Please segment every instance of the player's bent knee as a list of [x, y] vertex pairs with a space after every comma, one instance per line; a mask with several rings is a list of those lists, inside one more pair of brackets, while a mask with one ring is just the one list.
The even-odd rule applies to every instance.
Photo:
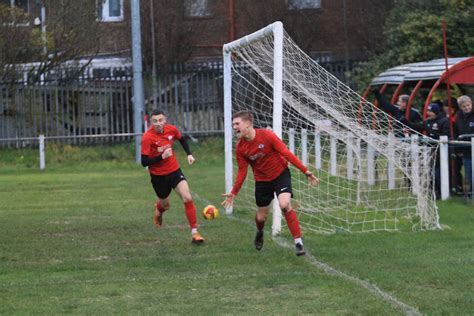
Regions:
[[267, 215], [268, 214], [257, 212], [256, 216], [258, 221], [266, 221]]
[[165, 202], [161, 201], [160, 203], [162, 208], [165, 210], [168, 210], [170, 207], [170, 203], [169, 201]]
[[283, 204], [282, 202], [279, 206], [282, 212], [285, 213], [289, 211], [290, 209], [289, 204], [287, 203]]

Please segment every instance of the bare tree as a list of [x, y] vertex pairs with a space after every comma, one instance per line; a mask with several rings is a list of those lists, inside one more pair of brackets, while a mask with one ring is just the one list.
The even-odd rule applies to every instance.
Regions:
[[38, 32], [33, 32], [29, 29], [24, 27], [26, 21], [28, 21], [28, 16], [23, 10], [16, 8], [12, 8], [6, 5], [0, 4], [0, 28], [0, 79], [1, 81], [18, 79], [17, 76], [14, 65], [18, 63], [24, 63], [30, 61], [32, 57], [34, 58], [39, 56], [41, 45], [40, 37]]
[[[96, 0], [84, 0], [80, 1], [70, 0], [40, 0], [39, 4], [45, 8], [47, 13], [46, 28], [42, 29], [31, 25], [21, 25], [14, 21], [31, 21], [33, 19], [19, 9], [1, 5], [0, 10], [1, 20], [12, 22], [0, 24], [0, 51], [2, 58], [0, 62], [0, 73], [4, 77], [18, 67], [14, 66], [23, 63], [30, 63], [28, 81], [36, 81], [43, 75], [60, 66], [66, 61], [71, 61], [88, 56], [92, 56], [97, 53], [99, 46], [98, 35], [99, 37], [97, 15]], [[81, 73], [86, 64], [82, 64], [76, 73]]]
[[[46, 36], [47, 56], [43, 56], [41, 73], [59, 66], [65, 61], [71, 61], [87, 57], [89, 61], [99, 51], [99, 24], [97, 18], [97, 4], [95, 0], [84, 0], [80, 1], [68, 0], [42, 0], [42, 4], [46, 7], [47, 12], [49, 12], [48, 16]], [[77, 68], [80, 74], [87, 63]]]
[[[150, 0], [141, 2], [141, 12], [140, 16], [141, 24], [143, 62], [145, 79], [145, 91], [147, 106], [151, 107], [156, 106], [158, 95], [158, 76], [171, 70], [171, 66], [187, 61], [191, 55], [192, 49], [191, 40], [193, 32], [191, 27], [186, 23], [184, 15], [184, 1]], [[132, 27], [128, 24], [127, 28]]]
[[[191, 54], [191, 38], [193, 33], [191, 27], [185, 22], [183, 1], [154, 0], [152, 7], [149, 1], [141, 1], [142, 41], [145, 67], [149, 69], [154, 59], [163, 70], [168, 65], [188, 60]], [[156, 50], [153, 50], [152, 43], [152, 35], [155, 35]], [[153, 51], [157, 55], [153, 59]]]
[[352, 45], [352, 49], [364, 50], [369, 57], [375, 54], [381, 49], [384, 38], [383, 28], [393, 2], [393, 0], [355, 0], [347, 2], [349, 11], [347, 24], [349, 29], [351, 30], [350, 35]]
[[[304, 51], [309, 51], [317, 40], [320, 30], [319, 22], [315, 17], [314, 10], [289, 10], [287, 0], [268, 0], [264, 1], [242, 0], [237, 3], [237, 20], [242, 21], [246, 21], [250, 27], [252, 32], [276, 21], [282, 21], [286, 31]], [[246, 34], [238, 34], [239, 37]]]
[[[393, 0], [340, 0], [322, 1], [322, 9], [291, 9], [288, 0], [267, 0], [263, 1], [239, 0], [237, 4], [237, 21], [243, 21], [250, 26], [250, 31], [256, 30], [276, 21], [282, 21], [286, 31], [303, 51], [307, 52], [322, 51], [328, 50], [334, 52], [339, 58], [343, 55], [348, 55], [354, 58], [360, 58], [358, 55], [374, 51], [378, 48], [383, 35], [381, 31], [390, 6]], [[242, 27], [241, 33], [237, 36], [244, 36], [249, 30]]]

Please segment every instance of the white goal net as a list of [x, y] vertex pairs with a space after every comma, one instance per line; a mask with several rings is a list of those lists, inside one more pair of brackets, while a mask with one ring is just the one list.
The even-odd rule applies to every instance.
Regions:
[[[299, 217], [302, 227], [322, 233], [415, 230], [440, 228], [439, 219], [434, 196], [433, 174], [435, 167], [437, 144], [411, 130], [368, 102], [324, 69], [302, 51], [283, 30], [281, 23], [277, 22], [257, 32], [224, 46], [224, 84], [226, 140], [226, 191], [230, 190], [236, 170], [236, 164], [232, 153], [235, 149], [235, 141], [232, 137], [231, 114], [238, 111], [247, 110], [253, 112], [255, 128], [271, 128], [281, 137], [291, 150], [322, 181], [318, 187], [310, 187], [299, 170], [291, 166], [294, 196], [292, 204]], [[250, 169], [247, 179], [235, 201], [234, 211], [255, 210], [254, 185], [253, 175]]]

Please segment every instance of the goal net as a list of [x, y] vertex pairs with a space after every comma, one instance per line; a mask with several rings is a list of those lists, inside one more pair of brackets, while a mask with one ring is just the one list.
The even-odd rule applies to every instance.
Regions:
[[[310, 187], [304, 175], [290, 164], [293, 186], [293, 207], [298, 214], [302, 227], [322, 233], [349, 232], [424, 230], [440, 228], [434, 193], [433, 175], [438, 144], [416, 133], [367, 101], [324, 69], [302, 51], [284, 31], [281, 22], [276, 22], [259, 31], [235, 41], [224, 45], [224, 82], [226, 181], [226, 190], [230, 192], [237, 167], [233, 153], [236, 140], [232, 137], [231, 114], [245, 110], [253, 112], [255, 128], [269, 128], [282, 138], [289, 148], [320, 180], [320, 186]], [[253, 175], [250, 166], [248, 176], [232, 208], [237, 211], [255, 211], [255, 204]], [[278, 223], [274, 223], [274, 233], [278, 232]]]

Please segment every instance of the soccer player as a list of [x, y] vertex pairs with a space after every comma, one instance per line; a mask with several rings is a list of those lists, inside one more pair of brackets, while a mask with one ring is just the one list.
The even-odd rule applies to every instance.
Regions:
[[202, 243], [204, 239], [199, 233], [197, 229], [196, 208], [194, 204], [186, 178], [180, 168], [172, 147], [173, 141], [178, 140], [186, 153], [189, 165], [192, 165], [195, 160], [185, 139], [174, 125], [167, 124], [164, 112], [159, 110], [153, 110], [150, 119], [151, 126], [143, 135], [141, 153], [141, 162], [143, 166], [148, 168], [151, 178], [152, 185], [158, 198], [155, 207], [153, 221], [157, 228], [161, 227], [163, 218], [163, 213], [170, 208], [170, 193], [173, 188], [183, 201], [186, 215], [191, 229], [193, 243]]
[[242, 111], [234, 114], [232, 123], [234, 132], [239, 140], [236, 146], [236, 156], [238, 167], [236, 180], [230, 193], [223, 194], [225, 200], [221, 203], [227, 208], [231, 206], [247, 175], [248, 165], [252, 167], [255, 180], [255, 194], [257, 209], [255, 220], [257, 229], [254, 243], [257, 250], [261, 250], [263, 246], [264, 225], [270, 208], [270, 204], [276, 193], [278, 200], [279, 206], [283, 212], [290, 231], [294, 239], [296, 250], [296, 255], [300, 256], [305, 254], [298, 218], [291, 206], [292, 188], [291, 177], [287, 160], [304, 173], [311, 185], [319, 185], [319, 179], [315, 177], [272, 131], [265, 129], [257, 129], [253, 127], [253, 116], [251, 112]]

